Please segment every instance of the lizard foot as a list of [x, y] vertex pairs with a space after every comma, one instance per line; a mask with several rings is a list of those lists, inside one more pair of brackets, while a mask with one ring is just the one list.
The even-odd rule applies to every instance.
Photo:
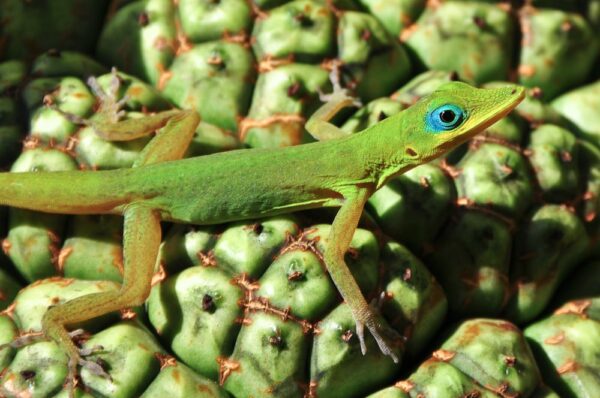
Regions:
[[100, 114], [101, 121], [102, 123], [115, 124], [125, 116], [124, 106], [129, 99], [125, 94], [121, 99], [118, 99], [122, 81], [118, 74], [117, 70], [114, 66], [111, 70], [112, 77], [107, 92], [102, 88], [95, 77], [88, 78], [87, 83], [96, 97], [99, 99], [99, 107], [95, 114]]
[[397, 348], [401, 347], [407, 339], [404, 336], [400, 335], [397, 331], [390, 327], [376, 309], [374, 308], [372, 303], [369, 309], [370, 310], [362, 320], [356, 320], [356, 326], [357, 334], [360, 344], [361, 350], [364, 355], [367, 351], [364, 334], [364, 328], [366, 327], [374, 338], [379, 348], [383, 354], [390, 357], [395, 363], [399, 363], [399, 358], [397, 354]]
[[[67, 363], [68, 373], [65, 382], [64, 387], [69, 398], [75, 398], [75, 390], [79, 382], [78, 371], [78, 367], [84, 368], [94, 375], [106, 378], [112, 382], [112, 378], [109, 373], [105, 370], [106, 364], [99, 358], [96, 360], [89, 360], [84, 358], [88, 356], [103, 350], [103, 347], [98, 345], [90, 348], [79, 348], [73, 345], [73, 350], [67, 349], [69, 359]], [[0, 345], [0, 350], [10, 347], [16, 349], [42, 341], [52, 341], [52, 339], [43, 332], [30, 332], [24, 333], [17, 337], [12, 342]], [[83, 329], [78, 329], [67, 333], [69, 337], [76, 340], [86, 333]], [[60, 340], [55, 342], [61, 346]]]
[[102, 88], [95, 77], [89, 77], [87, 83], [93, 93], [99, 100], [97, 110], [95, 111], [93, 120], [82, 117], [63, 110], [58, 106], [54, 97], [50, 94], [46, 95], [43, 100], [45, 106], [59, 113], [72, 123], [92, 127], [101, 136], [103, 136], [101, 126], [104, 126], [118, 123], [125, 115], [124, 106], [129, 99], [127, 95], [122, 96], [122, 98], [118, 99], [121, 85], [121, 79], [118, 74], [117, 70], [113, 67], [111, 71], [112, 76], [108, 90], [106, 91]]
[[[69, 354], [69, 359], [67, 364], [68, 368], [68, 373], [64, 387], [66, 390], [69, 398], [75, 398], [75, 390], [79, 383], [79, 378], [78, 367], [80, 367], [87, 370], [94, 375], [99, 376], [111, 381], [113, 380], [109, 373], [105, 370], [106, 364], [100, 359], [93, 361], [84, 358], [90, 355], [103, 350], [103, 347], [98, 345], [90, 348], [77, 348], [76, 353]], [[75, 337], [85, 333], [80, 329], [79, 329], [69, 333], [70, 337]]]
[[[112, 381], [112, 377], [108, 374], [104, 368], [106, 366], [103, 361], [99, 358], [95, 361], [84, 359], [93, 354], [103, 351], [104, 347], [100, 345], [96, 345], [88, 348], [77, 348], [77, 355], [74, 355], [70, 362], [75, 362], [75, 367], [78, 365], [89, 370], [93, 374], [107, 379]], [[85, 334], [86, 332], [82, 329], [77, 329], [68, 333], [72, 340], [73, 339]]]
[[7, 348], [14, 348], [14, 349], [23, 347], [37, 342], [44, 341], [48, 341], [48, 339], [43, 332], [36, 332], [30, 331], [32, 332], [27, 332], [22, 334], [14, 339], [9, 343], [4, 344], [0, 345], [0, 350]]
[[342, 87], [341, 82], [341, 78], [340, 65], [335, 62], [332, 67], [329, 77], [333, 87], [333, 91], [327, 95], [319, 90], [319, 99], [323, 102], [351, 100], [352, 105], [357, 107], [361, 107], [362, 103], [359, 98], [352, 95], [349, 89]]

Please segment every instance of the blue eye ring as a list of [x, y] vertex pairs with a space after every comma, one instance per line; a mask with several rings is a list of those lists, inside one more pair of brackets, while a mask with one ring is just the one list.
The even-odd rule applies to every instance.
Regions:
[[453, 104], [446, 104], [438, 107], [428, 113], [426, 118], [427, 130], [434, 133], [449, 131], [454, 129], [461, 125], [464, 120], [466, 115], [464, 110], [458, 106]]

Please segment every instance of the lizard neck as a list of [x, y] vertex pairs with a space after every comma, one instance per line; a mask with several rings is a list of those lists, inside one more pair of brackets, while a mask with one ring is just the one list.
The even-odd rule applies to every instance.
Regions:
[[413, 159], [406, 155], [405, 149], [411, 146], [407, 144], [408, 132], [403, 132], [403, 128], [401, 118], [389, 118], [367, 129], [352, 136], [352, 145], [359, 154], [365, 170], [372, 178], [375, 183], [375, 189], [379, 189], [393, 177], [404, 173], [420, 164], [420, 162]]

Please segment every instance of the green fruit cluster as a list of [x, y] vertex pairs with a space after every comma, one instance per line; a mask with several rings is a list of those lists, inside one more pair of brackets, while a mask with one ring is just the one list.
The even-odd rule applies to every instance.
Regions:
[[[84, 2], [72, 0], [3, 1], [0, 18], [0, 168], [14, 172], [45, 170], [93, 170], [130, 167], [150, 138], [121, 143], [109, 142], [45, 104], [85, 119], [95, 118], [102, 96], [113, 95], [124, 101], [124, 117], [133, 119], [176, 106], [196, 109], [203, 118], [186, 157], [245, 147], [274, 147], [300, 144], [311, 140], [302, 126], [319, 104], [319, 93], [330, 92], [329, 72], [339, 66], [342, 83], [365, 103], [357, 110], [342, 112], [334, 122], [350, 135], [405, 109], [446, 81], [460, 79], [476, 85], [499, 85], [511, 80], [529, 87], [528, 97], [513, 113], [446, 158], [415, 169], [391, 181], [371, 198], [346, 258], [361, 289], [406, 341], [396, 349], [403, 363], [393, 364], [369, 337], [367, 354], [362, 356], [351, 315], [327, 275], [322, 258], [333, 213], [324, 210], [206, 228], [166, 224], [151, 295], [144, 306], [71, 326], [85, 330], [74, 338], [112, 378], [106, 379], [82, 369], [76, 397], [376, 397], [591, 397], [600, 391], [598, 290], [600, 230], [600, 0], [459, 1], [455, 0], [132, 0]], [[19, 333], [38, 330], [46, 308], [79, 296], [118, 288], [122, 278], [122, 221], [119, 217], [51, 215], [16, 209], [0, 209], [3, 254], [0, 261], [0, 344], [9, 344]], [[53, 342], [36, 342], [26, 346], [0, 349], [0, 397], [68, 397], [63, 387], [67, 361]], [[118, 67], [118, 91], [109, 69]], [[97, 76], [97, 87], [87, 84], [88, 76]]]

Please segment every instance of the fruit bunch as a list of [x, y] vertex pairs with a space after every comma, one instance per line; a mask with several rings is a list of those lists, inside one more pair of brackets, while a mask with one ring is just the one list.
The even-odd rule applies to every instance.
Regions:
[[[453, 0], [147, 0], [82, 2], [77, 0], [4, 1], [0, 26], [0, 166], [13, 172], [44, 170], [98, 170], [130, 167], [150, 138], [110, 143], [63, 113], [93, 120], [106, 97], [123, 103], [123, 118], [134, 119], [174, 107], [197, 109], [202, 119], [186, 157], [245, 147], [264, 148], [301, 144], [311, 140], [303, 125], [320, 103], [320, 94], [331, 90], [330, 71], [341, 70], [340, 83], [362, 101], [363, 106], [341, 112], [334, 121], [350, 135], [403, 110], [447, 81], [462, 80], [475, 85], [495, 86], [509, 80], [528, 87], [528, 96], [516, 111], [443, 159], [419, 167], [391, 181], [371, 197], [346, 259], [363, 293], [406, 340], [397, 350], [403, 360], [397, 365], [381, 353], [369, 337], [367, 354], [362, 356], [352, 318], [323, 267], [323, 254], [334, 212], [322, 210], [210, 227], [167, 225], [147, 304], [72, 326], [84, 330], [73, 338], [111, 378], [82, 369], [76, 393], [80, 397], [263, 397], [595, 397], [600, 389], [598, 288], [600, 243], [600, 0], [457, 1]], [[3, 255], [0, 259], [0, 344], [10, 344], [18, 334], [39, 330], [47, 307], [87, 294], [117, 289], [122, 279], [122, 219], [114, 216], [67, 216], [4, 208], [0, 213]], [[0, 396], [65, 397], [66, 358], [51, 341], [0, 350]], [[88, 85], [88, 76], [96, 76], [96, 84]]]

